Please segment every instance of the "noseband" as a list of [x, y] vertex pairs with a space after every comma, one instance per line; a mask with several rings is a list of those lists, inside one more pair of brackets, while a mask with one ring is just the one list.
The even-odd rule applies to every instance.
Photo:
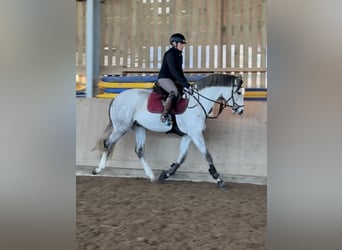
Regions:
[[[231, 107], [234, 112], [235, 112], [240, 108], [245, 106], [243, 105], [241, 105], [237, 104], [234, 98], [234, 93], [236, 93], [241, 89], [242, 85], [243, 84], [237, 84], [239, 85], [234, 84], [231, 91], [231, 97], [229, 98], [225, 101], [225, 107]], [[228, 104], [229, 99], [230, 100], [232, 99], [233, 104], [231, 105]], [[236, 87], [238, 87], [234, 92], [234, 87], [238, 86]], [[242, 93], [237, 93], [240, 94]]]

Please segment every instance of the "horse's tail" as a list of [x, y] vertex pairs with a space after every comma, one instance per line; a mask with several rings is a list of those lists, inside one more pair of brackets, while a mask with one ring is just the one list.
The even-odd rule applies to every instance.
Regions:
[[112, 122], [110, 121], [100, 136], [97, 140], [95, 146], [90, 150], [92, 151], [97, 150], [101, 152], [103, 152], [105, 150], [104, 145], [104, 140], [108, 139], [109, 135], [112, 133], [113, 127]]
[[114, 98], [110, 101], [108, 113], [109, 117], [109, 122], [108, 124], [100, 136], [97, 140], [95, 146], [90, 150], [92, 151], [97, 150], [101, 152], [102, 152], [105, 150], [104, 145], [104, 141], [108, 138], [111, 133], [113, 129], [113, 124], [110, 115], [110, 109], [114, 100]]

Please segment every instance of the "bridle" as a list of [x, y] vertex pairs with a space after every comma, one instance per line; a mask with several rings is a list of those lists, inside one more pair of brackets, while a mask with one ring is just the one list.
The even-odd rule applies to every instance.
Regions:
[[[205, 114], [207, 120], [208, 119], [215, 119], [219, 117], [219, 116], [226, 107], [231, 107], [231, 109], [235, 112], [240, 108], [245, 106], [237, 104], [234, 98], [234, 93], [242, 94], [237, 92], [242, 88], [242, 84], [238, 84], [234, 83], [231, 89], [231, 95], [226, 101], [225, 99], [221, 97], [217, 100], [214, 100], [200, 94], [196, 88], [193, 89], [193, 93], [192, 95]], [[208, 116], [208, 114], [199, 99], [199, 97], [201, 97], [212, 102], [220, 105], [219, 108], [218, 114], [215, 116]], [[190, 109], [193, 108], [198, 105], [197, 104], [191, 107], [187, 107]], [[228, 103], [231, 99], [232, 101], [232, 106]], [[234, 87], [239, 87], [235, 90], [234, 92]], [[240, 80], [239, 76], [236, 80]], [[194, 95], [196, 94], [197, 96]]]

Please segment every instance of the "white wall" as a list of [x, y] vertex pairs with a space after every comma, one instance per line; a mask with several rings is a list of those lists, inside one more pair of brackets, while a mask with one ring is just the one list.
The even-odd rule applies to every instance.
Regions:
[[[228, 109], [224, 110], [219, 119], [207, 120], [207, 128], [204, 134], [209, 150], [213, 157], [216, 168], [223, 175], [238, 182], [253, 182], [265, 184], [267, 177], [267, 102], [245, 101], [245, 113], [241, 116], [235, 115]], [[95, 144], [96, 138], [100, 135], [107, 124], [108, 120], [108, 111], [109, 99], [98, 99], [94, 98], [86, 99], [78, 98], [77, 103], [76, 164], [80, 166], [97, 166], [99, 162], [99, 155], [94, 151], [90, 151]], [[178, 157], [178, 150], [180, 137], [174, 134], [164, 134], [148, 132], [145, 149], [145, 156], [152, 169], [157, 171], [167, 169]], [[127, 133], [117, 144], [112, 159], [107, 162], [107, 169], [115, 170], [116, 168], [135, 169], [143, 170], [140, 162], [134, 152], [135, 142], [133, 133]], [[199, 153], [192, 144], [187, 159], [178, 171], [201, 173], [207, 176], [208, 170], [208, 166], [204, 158]], [[245, 177], [245, 181], [241, 180]]]

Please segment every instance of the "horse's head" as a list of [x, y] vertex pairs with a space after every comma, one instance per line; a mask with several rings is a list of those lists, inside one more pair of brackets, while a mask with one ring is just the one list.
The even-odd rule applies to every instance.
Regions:
[[245, 89], [243, 83], [242, 77], [240, 74], [235, 80], [230, 93], [228, 93], [228, 97], [229, 96], [226, 100], [227, 105], [231, 107], [234, 114], [238, 113], [240, 115], [243, 113], [244, 109], [244, 99]]

